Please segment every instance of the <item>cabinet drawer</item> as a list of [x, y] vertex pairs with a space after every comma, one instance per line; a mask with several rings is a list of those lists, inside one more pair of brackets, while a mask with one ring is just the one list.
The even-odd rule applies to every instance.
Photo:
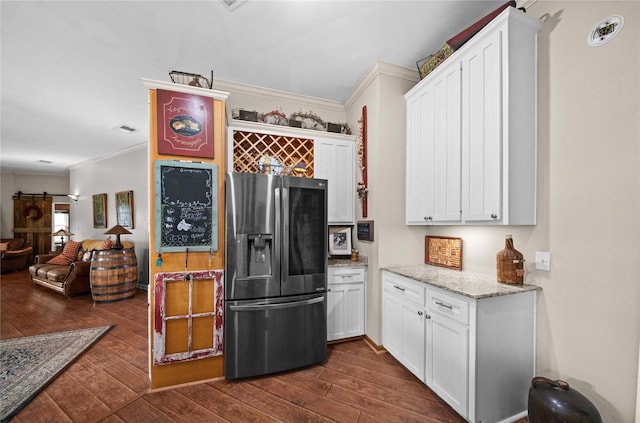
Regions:
[[440, 314], [451, 318], [463, 324], [467, 325], [469, 322], [469, 303], [466, 301], [445, 293], [442, 291], [433, 289], [429, 289], [427, 293], [427, 307], [430, 312], [436, 312]]
[[328, 271], [328, 284], [347, 283], [356, 283], [365, 281], [365, 268], [358, 268], [344, 267], [342, 268], [330, 268]]
[[425, 305], [425, 300], [426, 286], [404, 277], [387, 272], [383, 272], [383, 288], [386, 293], [399, 297], [412, 302], [419, 306], [424, 307]]

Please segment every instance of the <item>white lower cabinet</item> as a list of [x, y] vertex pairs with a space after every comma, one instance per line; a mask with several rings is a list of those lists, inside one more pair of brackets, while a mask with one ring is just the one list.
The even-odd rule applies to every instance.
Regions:
[[425, 331], [426, 323], [424, 306], [425, 292], [423, 287], [409, 283], [403, 277], [384, 272], [383, 281], [383, 344], [388, 351], [409, 370], [420, 379], [424, 381], [425, 373]]
[[526, 416], [528, 389], [535, 372], [535, 291], [530, 291], [477, 299], [452, 292], [387, 271], [382, 271], [382, 340], [384, 348], [468, 421], [482, 423], [513, 421]]
[[330, 341], [363, 335], [365, 330], [365, 313], [364, 309], [365, 295], [365, 269], [361, 267], [339, 267], [328, 269], [327, 316], [327, 340]]
[[458, 413], [465, 416], [468, 404], [468, 379], [469, 331], [468, 326], [459, 323], [452, 319], [430, 312], [426, 330], [425, 382], [431, 389], [448, 403]]

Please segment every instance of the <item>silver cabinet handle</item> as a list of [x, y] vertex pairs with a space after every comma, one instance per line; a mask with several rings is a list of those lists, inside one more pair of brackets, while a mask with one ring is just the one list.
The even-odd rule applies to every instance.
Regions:
[[438, 301], [435, 301], [436, 304], [443, 307], [448, 308], [446, 309], [452, 310], [453, 306], [446, 304], [443, 303]]
[[425, 317], [427, 319], [431, 319], [431, 316], [428, 314], [426, 314]]
[[422, 311], [418, 311], [418, 315], [421, 316], [423, 315], [423, 312]]
[[399, 290], [404, 292], [405, 290], [405, 288], [400, 287], [396, 285], [394, 285], [394, 289], [395, 288]]
[[492, 213], [490, 217], [493, 219], [497, 219], [497, 215], [494, 213]]

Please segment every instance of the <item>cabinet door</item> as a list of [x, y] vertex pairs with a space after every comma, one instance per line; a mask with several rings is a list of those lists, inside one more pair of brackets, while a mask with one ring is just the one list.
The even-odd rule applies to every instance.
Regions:
[[401, 329], [402, 335], [402, 353], [400, 361], [409, 370], [421, 380], [424, 381], [425, 373], [425, 324], [424, 309], [411, 303], [402, 303], [402, 325]]
[[459, 222], [461, 217], [461, 109], [460, 68], [458, 62], [454, 62], [433, 75], [408, 102], [407, 165], [407, 224], [428, 224], [440, 222]]
[[433, 91], [428, 90], [408, 100], [407, 107], [407, 140], [406, 195], [406, 224], [424, 225], [429, 223], [428, 217], [433, 215], [433, 203], [429, 198], [433, 199], [433, 168], [432, 163], [428, 162], [429, 158], [433, 159], [433, 146], [428, 144], [430, 139], [425, 135], [427, 128], [422, 126], [428, 122], [422, 118], [423, 114], [428, 114], [433, 104]]
[[468, 221], [498, 221], [502, 219], [502, 199], [503, 175], [502, 166], [503, 127], [503, 96], [502, 82], [503, 72], [501, 31], [495, 31], [473, 46], [462, 58], [463, 75], [462, 96], [464, 129], [463, 130], [463, 220]]
[[329, 284], [327, 298], [327, 315], [328, 321], [327, 328], [328, 332], [327, 337], [328, 341], [363, 335], [364, 333], [364, 283], [357, 283], [355, 284]]
[[329, 139], [315, 139], [314, 144], [315, 177], [328, 180], [328, 224], [353, 224], [354, 220], [355, 186], [355, 163], [354, 142]]
[[441, 316], [436, 313], [429, 312], [426, 328], [426, 348], [425, 381], [430, 388], [443, 399], [457, 412], [466, 419], [468, 412], [469, 370], [468, 366], [469, 342], [469, 334], [468, 327], [446, 317]]
[[390, 295], [383, 293], [382, 316], [382, 340], [384, 348], [395, 358], [402, 362], [403, 330], [402, 332], [403, 320], [403, 301], [396, 296]]
[[434, 114], [433, 118], [434, 132], [434, 158], [433, 162], [434, 170], [434, 181], [433, 206], [434, 222], [451, 222], [460, 221], [461, 216], [461, 77], [459, 63], [456, 62], [435, 84], [434, 91]]

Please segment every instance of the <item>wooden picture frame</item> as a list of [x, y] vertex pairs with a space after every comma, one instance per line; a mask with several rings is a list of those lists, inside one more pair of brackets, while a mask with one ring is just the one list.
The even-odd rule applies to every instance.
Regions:
[[93, 223], [94, 228], [107, 228], [107, 193], [102, 193], [100, 194], [96, 194], [92, 196]]
[[134, 229], [134, 208], [133, 191], [129, 191], [123, 191], [115, 193], [115, 204], [116, 210], [117, 224], [125, 228]]
[[351, 256], [352, 248], [352, 228], [350, 227], [329, 227], [329, 234], [328, 241], [329, 254], [333, 257], [340, 256], [344, 257]]

